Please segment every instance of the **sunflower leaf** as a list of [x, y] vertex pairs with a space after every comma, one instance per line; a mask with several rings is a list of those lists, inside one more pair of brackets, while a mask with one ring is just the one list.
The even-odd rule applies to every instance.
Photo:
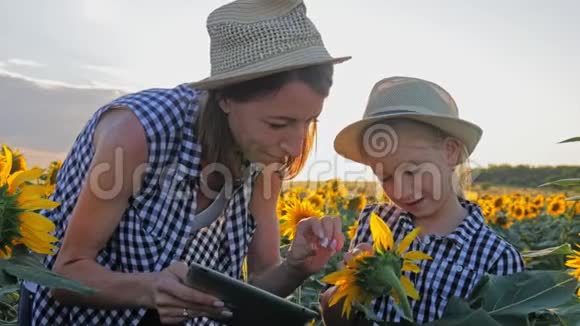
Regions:
[[457, 297], [451, 297], [448, 302], [444, 312], [442, 318], [433, 322], [425, 324], [431, 326], [461, 326], [465, 325], [476, 326], [499, 326], [504, 325], [499, 323], [490, 316], [489, 313], [482, 309], [474, 309], [464, 300]]
[[563, 271], [527, 271], [505, 276], [489, 275], [488, 285], [482, 295], [482, 308], [488, 312], [496, 320], [504, 325], [526, 324], [531, 313], [535, 313], [539, 311], [561, 307], [572, 299], [577, 284], [576, 280]]
[[87, 295], [93, 294], [94, 290], [85, 286], [78, 282], [59, 275], [47, 269], [32, 257], [28, 255], [19, 255], [10, 259], [0, 261], [0, 271], [13, 277], [29, 281], [51, 288], [58, 288], [65, 289]]
[[558, 142], [559, 144], [563, 143], [576, 142], [580, 141], [580, 137], [575, 137], [571, 138]]
[[542, 311], [537, 314], [539, 319], [541, 318], [544, 320], [548, 318], [542, 318], [543, 315], [544, 314], [551, 316], [553, 320], [561, 323], [562, 325], [567, 326], [577, 325], [580, 320], [580, 302], [578, 298], [574, 297], [569, 301], [563, 304], [553, 308]]
[[520, 255], [524, 258], [534, 258], [547, 256], [552, 255], [567, 255], [575, 253], [572, 251], [570, 244], [566, 243], [567, 244], [559, 245], [561, 246], [552, 247], [540, 250], [532, 250], [524, 252]]
[[566, 187], [575, 186], [580, 186], [580, 178], [570, 178], [566, 179], [562, 179], [550, 182], [545, 183], [539, 186], [540, 187], [548, 186], [553, 185]]
[[2, 259], [0, 259], [0, 287], [8, 286], [10, 285], [17, 284], [19, 280], [15, 277], [3, 271], [3, 265], [6, 261]]
[[19, 290], [19, 286], [16, 282], [16, 284], [12, 284], [7, 286], [4, 286], [0, 287], [0, 296], [18, 291]]

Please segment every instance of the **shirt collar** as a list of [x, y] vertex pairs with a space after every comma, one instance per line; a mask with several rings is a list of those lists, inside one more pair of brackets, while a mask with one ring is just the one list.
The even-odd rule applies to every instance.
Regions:
[[[468, 211], [468, 215], [454, 231], [448, 235], [444, 237], [453, 241], [460, 247], [463, 247], [467, 245], [478, 231], [485, 224], [481, 209], [476, 203], [462, 199], [460, 199], [460, 204]], [[412, 214], [404, 211], [400, 216], [399, 221], [406, 230], [410, 231], [415, 227], [413, 221]]]

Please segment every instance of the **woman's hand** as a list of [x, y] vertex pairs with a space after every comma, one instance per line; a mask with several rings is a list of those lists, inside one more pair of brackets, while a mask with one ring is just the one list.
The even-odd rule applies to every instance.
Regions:
[[182, 262], [176, 262], [157, 274], [152, 291], [152, 301], [155, 308], [158, 311], [162, 324], [177, 324], [195, 317], [202, 316], [206, 316], [213, 319], [222, 319], [231, 317], [232, 313], [226, 308], [221, 300], [210, 295], [187, 286], [184, 283], [188, 268], [186, 264]]
[[342, 230], [341, 219], [338, 217], [325, 216], [321, 218], [313, 217], [301, 220], [298, 224], [295, 237], [291, 245], [286, 258], [286, 262], [289, 267], [305, 276], [308, 276], [321, 270], [327, 263], [331, 257], [342, 249], [344, 242], [344, 237]]

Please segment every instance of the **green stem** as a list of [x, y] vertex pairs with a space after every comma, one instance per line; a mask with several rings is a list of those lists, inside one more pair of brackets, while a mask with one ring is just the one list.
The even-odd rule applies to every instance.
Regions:
[[399, 278], [395, 273], [392, 268], [385, 268], [385, 277], [389, 282], [398, 295], [400, 301], [400, 305], [406, 318], [411, 321], [413, 320], [412, 311], [405, 292]]

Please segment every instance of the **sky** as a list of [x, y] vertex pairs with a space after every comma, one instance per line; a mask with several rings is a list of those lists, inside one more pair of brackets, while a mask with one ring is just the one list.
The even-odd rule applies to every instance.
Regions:
[[[348, 0], [305, 0], [309, 15], [320, 31], [327, 47], [333, 56], [351, 55], [354, 59], [336, 66], [333, 87], [320, 117], [317, 145], [299, 179], [358, 179], [371, 177], [368, 170], [337, 155], [331, 145], [339, 130], [362, 116], [370, 90], [375, 82], [387, 76], [412, 76], [436, 82], [450, 92], [458, 104], [460, 116], [481, 126], [484, 132], [482, 139], [471, 158], [471, 167], [484, 167], [490, 164], [580, 165], [580, 150], [577, 144], [556, 144], [561, 140], [580, 135], [580, 21], [576, 18], [580, 8], [579, 1], [485, 1], [473, 2], [449, 0], [434, 1]], [[85, 122], [100, 106], [125, 93], [153, 87], [169, 88], [185, 82], [200, 80], [209, 74], [209, 39], [205, 27], [206, 16], [215, 8], [227, 2], [220, 0], [189, 1], [181, 0], [86, 0], [24, 1], [0, 0], [0, 142], [21, 149], [32, 164], [46, 165], [51, 160], [64, 158]]]

